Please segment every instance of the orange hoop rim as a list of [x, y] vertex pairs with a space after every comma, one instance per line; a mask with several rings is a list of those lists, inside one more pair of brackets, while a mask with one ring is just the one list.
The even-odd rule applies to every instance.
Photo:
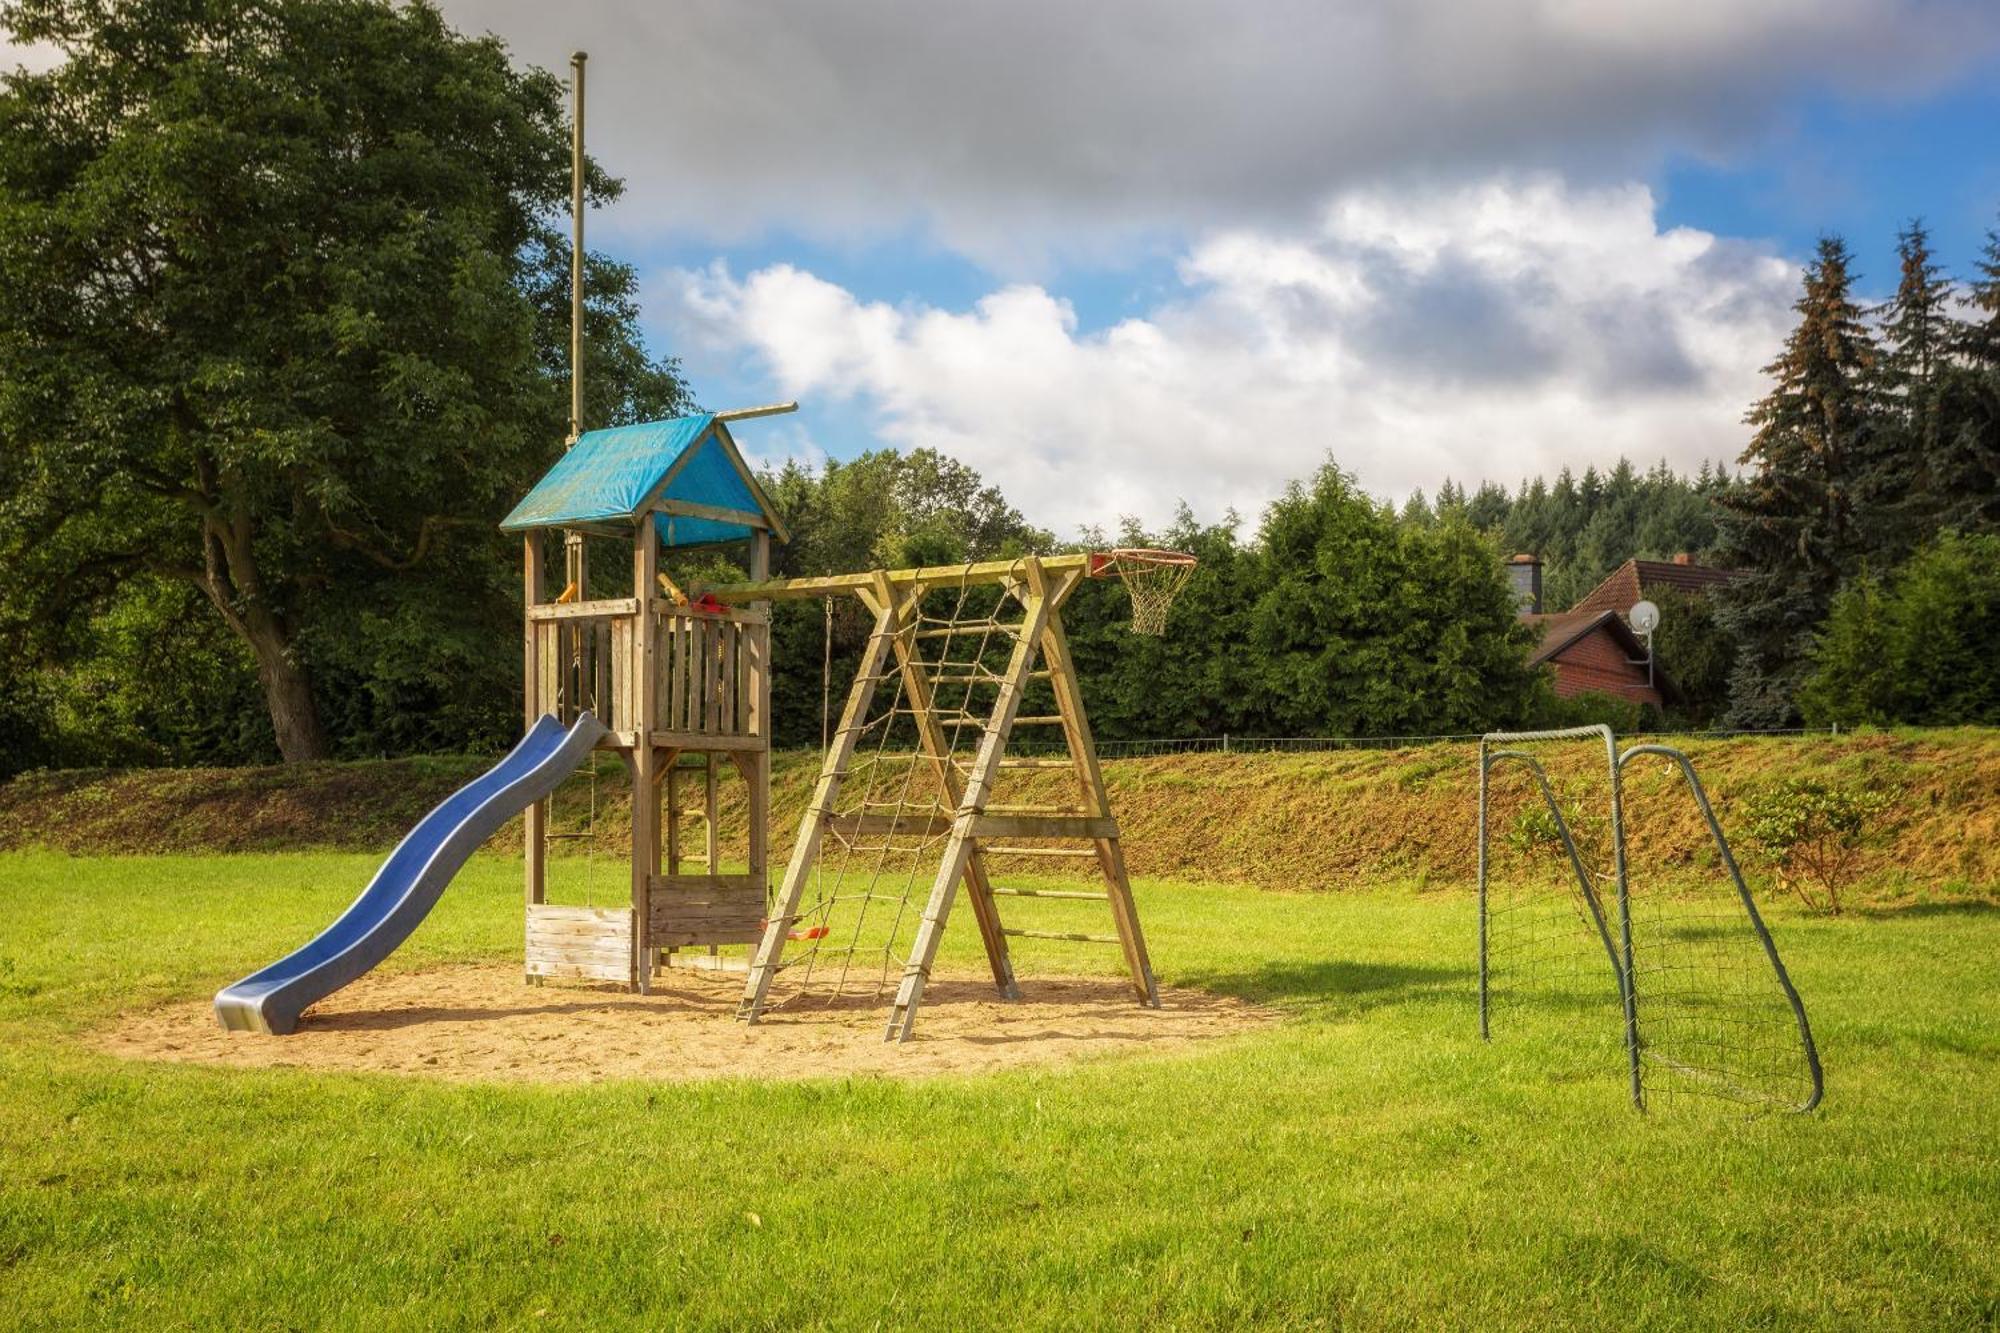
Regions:
[[1198, 564], [1198, 559], [1190, 553], [1162, 548], [1143, 548], [1131, 547], [1090, 553], [1086, 572], [1088, 577], [1099, 578], [1116, 573], [1120, 565], [1180, 567], [1192, 567]]

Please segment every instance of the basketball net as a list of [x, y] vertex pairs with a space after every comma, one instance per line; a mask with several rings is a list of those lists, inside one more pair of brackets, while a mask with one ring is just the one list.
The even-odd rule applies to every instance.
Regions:
[[1197, 563], [1196, 557], [1182, 552], [1142, 548], [1120, 548], [1091, 555], [1088, 573], [1093, 578], [1116, 576], [1126, 589], [1132, 608], [1131, 633], [1158, 637], [1164, 634], [1171, 605], [1190, 579]]

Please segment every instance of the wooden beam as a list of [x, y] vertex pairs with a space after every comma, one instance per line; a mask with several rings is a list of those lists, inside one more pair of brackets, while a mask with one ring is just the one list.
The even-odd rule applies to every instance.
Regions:
[[[964, 876], [976, 849], [976, 812], [983, 810], [991, 792], [1051, 609], [1045, 599], [1030, 592], [1008, 665], [965, 783], [959, 806], [959, 820], [948, 843], [914, 939], [885, 1032], [885, 1041], [907, 1041], [913, 1032], [918, 1007], [941, 940], [959, 879]], [[1031, 555], [1024, 563], [1032, 569], [1039, 563]]]
[[[538, 634], [534, 619], [542, 598], [543, 572], [543, 533], [530, 530], [523, 537], [524, 635], [524, 730], [531, 729], [539, 718], [537, 700], [541, 669], [538, 659]], [[524, 899], [529, 907], [542, 903], [545, 897], [546, 834], [549, 811], [548, 800], [540, 800], [530, 804], [524, 814]]]
[[[802, 599], [858, 592], [873, 588], [879, 573], [899, 590], [915, 585], [1002, 584], [1020, 579], [1025, 561], [1035, 556], [1015, 560], [997, 560], [954, 565], [726, 584], [698, 589], [726, 602]], [[1043, 571], [1056, 576], [1086, 572], [1090, 556], [1084, 552], [1038, 558]]]
[[693, 732], [682, 730], [665, 731], [655, 730], [650, 734], [653, 746], [692, 751], [756, 751], [768, 748], [764, 737], [743, 734]]
[[981, 815], [972, 821], [972, 836], [983, 838], [1065, 838], [1090, 839], [1115, 838], [1119, 836], [1117, 821], [1111, 817], [1077, 816]]
[[888, 836], [923, 838], [943, 837], [951, 832], [957, 821], [952, 816], [932, 814], [846, 814], [830, 816], [826, 822], [827, 832], [843, 839]]
[[[1044, 629], [1042, 646], [1070, 755], [1076, 767], [1079, 794], [1097, 817], [1110, 818], [1111, 810], [1078, 678], [1059, 609], [1050, 615]], [[1140, 1003], [1154, 1008], [1159, 1006], [1158, 990], [1114, 820], [1112, 833], [1097, 836], [1094, 841], [1127, 969]], [[1047, 591], [1060, 602], [1069, 593], [1047, 589], [1045, 576], [1039, 568], [1029, 570], [1029, 584], [1037, 591]]]
[[798, 404], [795, 400], [773, 404], [728, 410], [712, 414], [717, 421], [728, 422], [786, 414], [798, 411]]
[[[907, 635], [898, 634], [894, 649], [902, 671], [905, 700], [948, 807], [958, 810], [964, 793], [952, 760], [952, 745], [937, 717], [930, 679], [925, 664]], [[991, 894], [991, 886], [975, 842], [964, 857], [964, 879], [997, 989], [1005, 999], [1020, 998], [1005, 939]], [[885, 573], [878, 572], [872, 598], [885, 604], [896, 598], [896, 590]], [[898, 618], [915, 613], [921, 601], [920, 593], [910, 596]]]
[[738, 524], [761, 530], [769, 527], [769, 520], [761, 513], [728, 507], [707, 505], [694, 502], [669, 499], [660, 499], [651, 506], [655, 512], [669, 516], [682, 516], [719, 522]]
[[533, 622], [599, 617], [631, 616], [639, 610], [640, 602], [635, 597], [532, 605], [527, 612], [528, 619]]
[[[650, 993], [652, 965], [649, 943], [651, 885], [658, 873], [661, 847], [659, 828], [661, 795], [654, 779], [659, 754], [653, 744], [634, 744], [630, 752], [632, 771], [631, 833], [631, 900], [633, 919], [631, 941], [632, 982], [641, 994]], [[636, 706], [626, 724], [634, 734], [634, 741], [651, 736], [656, 711], [655, 688], [656, 623], [647, 615], [630, 640], [632, 659], [624, 664], [635, 687], [629, 692]], [[659, 547], [653, 514], [641, 516], [634, 538], [632, 577], [634, 614], [650, 598], [657, 581]]]

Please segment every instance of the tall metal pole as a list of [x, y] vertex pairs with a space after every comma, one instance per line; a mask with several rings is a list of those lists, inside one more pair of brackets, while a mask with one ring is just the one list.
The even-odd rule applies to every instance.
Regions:
[[571, 57], [573, 108], [571, 209], [572, 213], [571, 314], [572, 327], [570, 347], [571, 401], [569, 441], [573, 444], [583, 431], [583, 324], [584, 302], [584, 187], [585, 79], [586, 52], [576, 50]]
[[[573, 115], [572, 122], [572, 225], [570, 369], [571, 385], [570, 421], [566, 448], [574, 445], [583, 431], [583, 398], [584, 210], [584, 133], [586, 52], [576, 50], [571, 57]], [[585, 539], [581, 531], [567, 530], [564, 535], [566, 585], [578, 600], [588, 599]]]

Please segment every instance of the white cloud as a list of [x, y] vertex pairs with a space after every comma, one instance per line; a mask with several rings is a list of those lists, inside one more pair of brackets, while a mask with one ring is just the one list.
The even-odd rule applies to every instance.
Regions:
[[1785, 260], [1700, 231], [1658, 228], [1652, 195], [1640, 185], [1584, 189], [1542, 176], [1428, 190], [1367, 189], [1340, 195], [1312, 228], [1289, 234], [1242, 228], [1213, 235], [1183, 257], [1176, 297], [1138, 318], [1086, 334], [1062, 299], [1035, 285], [1002, 286], [965, 310], [868, 302], [799, 268], [778, 264], [738, 277], [721, 266], [673, 276], [674, 340], [710, 356], [750, 357], [781, 396], [850, 402], [890, 444], [940, 448], [985, 473], [1035, 520], [1068, 529], [1131, 514], [1157, 524], [1183, 498], [1210, 519], [1232, 505], [1252, 519], [1287, 480], [1307, 475], [1329, 452], [1376, 493], [1400, 495], [1447, 478], [1503, 480], [1626, 456], [1689, 467], [1741, 451], [1743, 407], [1762, 391], [1759, 372], [1786, 332], [1797, 273]]
[[669, 6], [634, 0], [563, 6], [535, 0], [443, 0], [448, 17], [467, 31], [496, 30], [521, 60], [560, 70], [574, 45], [591, 49], [591, 144], [632, 191], [607, 220], [615, 229], [735, 240], [771, 229], [832, 241], [915, 227], [1006, 272], [1029, 273], [1051, 252], [1089, 263], [1144, 239], [1240, 224], [1301, 226], [1330, 191], [1390, 178], [1473, 178], [1492, 170], [1553, 170], [1598, 180], [1645, 175], [1665, 147], [1722, 152], [1779, 126], [1801, 93], [1889, 97], [1941, 88], [2000, 49], [2000, 7], [1987, 0], [1342, 0], [952, 0], [689, 0]]

